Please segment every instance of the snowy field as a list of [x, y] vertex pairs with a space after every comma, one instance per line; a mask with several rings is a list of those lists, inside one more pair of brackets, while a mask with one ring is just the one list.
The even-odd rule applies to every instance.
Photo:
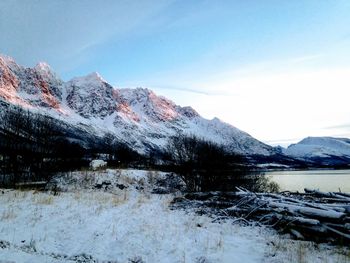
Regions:
[[60, 191], [56, 196], [51, 192], [22, 191], [0, 189], [0, 262], [139, 262], [175, 262], [183, 263], [187, 262], [202, 263], [227, 262], [350, 262], [349, 250], [327, 246], [318, 246], [312, 243], [295, 241], [279, 236], [273, 231], [261, 227], [241, 226], [231, 221], [220, 223], [213, 223], [213, 219], [206, 216], [200, 216], [188, 211], [168, 209], [173, 196], [180, 193], [162, 194], [153, 194], [154, 187], [158, 179], [167, 179], [164, 173], [129, 170], [106, 170], [94, 172], [78, 172], [67, 175], [59, 180]]

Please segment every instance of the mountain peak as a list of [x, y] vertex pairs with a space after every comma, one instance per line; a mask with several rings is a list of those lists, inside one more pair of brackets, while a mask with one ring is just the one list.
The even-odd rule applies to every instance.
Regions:
[[244, 154], [255, 154], [270, 155], [273, 150], [245, 133], [233, 127], [218, 120], [214, 123], [201, 117], [192, 107], [181, 107], [165, 97], [156, 95], [153, 91], [147, 88], [125, 89], [115, 89], [96, 72], [83, 76], [74, 78], [67, 82], [61, 81], [53, 72], [48, 64], [43, 62], [37, 64], [34, 69], [17, 66], [12, 58], [0, 58], [0, 96], [8, 102], [22, 105], [26, 103], [32, 107], [46, 112], [55, 117], [58, 112], [64, 112], [67, 117], [67, 122], [76, 125], [86, 125], [102, 136], [108, 131], [114, 135], [119, 140], [127, 142], [140, 152], [146, 152], [152, 149], [160, 150], [164, 148], [169, 137], [181, 131], [187, 134], [195, 134], [208, 140], [225, 145], [228, 150]]
[[14, 59], [11, 57], [0, 53], [0, 59], [1, 59], [6, 62], [16, 63]]
[[135, 90], [135, 92], [139, 94], [143, 94], [149, 97], [151, 95], [155, 95], [155, 93], [151, 90], [147, 88], [139, 87], [138, 86]]
[[24, 67], [19, 66], [13, 58], [9, 56], [5, 55], [4, 55], [0, 53], [0, 65], [1, 67], [5, 67], [9, 69], [16, 70], [16, 71]]
[[107, 82], [100, 76], [100, 74], [96, 72], [93, 72], [89, 74], [84, 76], [78, 77], [73, 78], [70, 82], [77, 86], [84, 87], [89, 87], [93, 86], [100, 85]]
[[193, 109], [193, 108], [189, 106], [184, 106], [186, 107], [181, 107], [180, 110], [181, 114], [189, 118], [199, 117], [200, 116], [197, 111]]
[[86, 81], [104, 82], [106, 82], [101, 76], [98, 72], [92, 72], [89, 74], [82, 78], [85, 78]]
[[92, 72], [85, 76], [86, 79], [93, 79], [102, 80], [104, 81], [100, 74], [97, 72]]
[[51, 72], [51, 67], [45, 62], [40, 62], [33, 68], [35, 69], [42, 72]]
[[[345, 138], [323, 137], [307, 137], [299, 142], [291, 145], [286, 149], [283, 152], [288, 155], [294, 157], [308, 159], [306, 158], [317, 159], [321, 163], [328, 165], [333, 163], [336, 164], [348, 164], [350, 159], [350, 140]], [[324, 160], [319, 159], [324, 157]]]
[[113, 87], [106, 82], [97, 72], [93, 72], [85, 76], [79, 77], [74, 78], [67, 83], [66, 84], [66, 89], [67, 95], [66, 100], [69, 107], [85, 118], [96, 117], [103, 118], [110, 115], [115, 111], [116, 107], [116, 103], [113, 96]]

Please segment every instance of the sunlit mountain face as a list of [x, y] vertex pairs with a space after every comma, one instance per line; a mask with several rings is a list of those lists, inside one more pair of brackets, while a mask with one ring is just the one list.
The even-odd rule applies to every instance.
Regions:
[[93, 134], [103, 137], [105, 133], [112, 134], [118, 139], [131, 145], [140, 152], [147, 152], [149, 148], [156, 149], [164, 148], [169, 138], [180, 133], [195, 135], [201, 138], [212, 141], [225, 146], [230, 151], [241, 154], [270, 156], [277, 153], [275, 149], [255, 139], [248, 134], [216, 118], [210, 120], [203, 118], [190, 106], [182, 107], [162, 96], [158, 96], [152, 91], [146, 88], [124, 89], [118, 89], [109, 84], [97, 73], [92, 73], [82, 77], [77, 77], [65, 82], [58, 77], [47, 63], [40, 63], [33, 68], [26, 68], [19, 65], [12, 59], [1, 55], [0, 62], [0, 96], [4, 101], [47, 114], [76, 126], [83, 125], [90, 128]]

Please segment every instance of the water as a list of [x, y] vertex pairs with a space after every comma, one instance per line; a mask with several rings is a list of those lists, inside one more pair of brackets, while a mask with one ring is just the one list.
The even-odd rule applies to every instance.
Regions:
[[340, 188], [340, 191], [350, 193], [350, 170], [306, 170], [302, 171], [280, 171], [266, 172], [265, 175], [269, 177], [273, 181], [277, 183], [280, 187], [282, 191], [286, 190], [295, 191], [302, 191], [306, 188], [313, 189], [317, 189], [321, 191], [327, 191], [338, 192]]

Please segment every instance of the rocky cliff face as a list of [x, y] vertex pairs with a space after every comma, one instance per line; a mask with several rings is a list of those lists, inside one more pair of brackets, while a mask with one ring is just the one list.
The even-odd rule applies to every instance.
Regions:
[[166, 98], [157, 95], [151, 90], [142, 88], [130, 89], [115, 89], [96, 73], [92, 73], [86, 76], [74, 78], [67, 82], [62, 81], [51, 69], [46, 63], [40, 63], [33, 68], [25, 68], [19, 65], [11, 58], [4, 56], [0, 56], [0, 98], [8, 102], [28, 108], [42, 111], [68, 123], [82, 126], [86, 130], [99, 136], [109, 133], [114, 135], [117, 139], [127, 143], [142, 153], [152, 148], [161, 150], [166, 144], [169, 137], [180, 133], [193, 134], [199, 137], [225, 145], [230, 151], [250, 155], [273, 155], [277, 152], [271, 147], [255, 139], [248, 134], [216, 118], [209, 120], [202, 118], [192, 107], [181, 107]]
[[103, 118], [110, 115], [116, 111], [116, 102], [113, 96], [113, 87], [106, 82], [96, 73], [91, 73], [85, 77], [81, 77], [75, 78], [70, 81], [66, 83], [65, 87], [67, 96], [66, 97], [67, 106], [83, 117], [86, 118], [96, 117], [99, 118]]
[[13, 59], [4, 56], [0, 56], [0, 95], [10, 102], [30, 107], [47, 107], [57, 109], [59, 109], [62, 96], [63, 81], [57, 77], [46, 63], [39, 63], [33, 68], [25, 68], [17, 64]]

